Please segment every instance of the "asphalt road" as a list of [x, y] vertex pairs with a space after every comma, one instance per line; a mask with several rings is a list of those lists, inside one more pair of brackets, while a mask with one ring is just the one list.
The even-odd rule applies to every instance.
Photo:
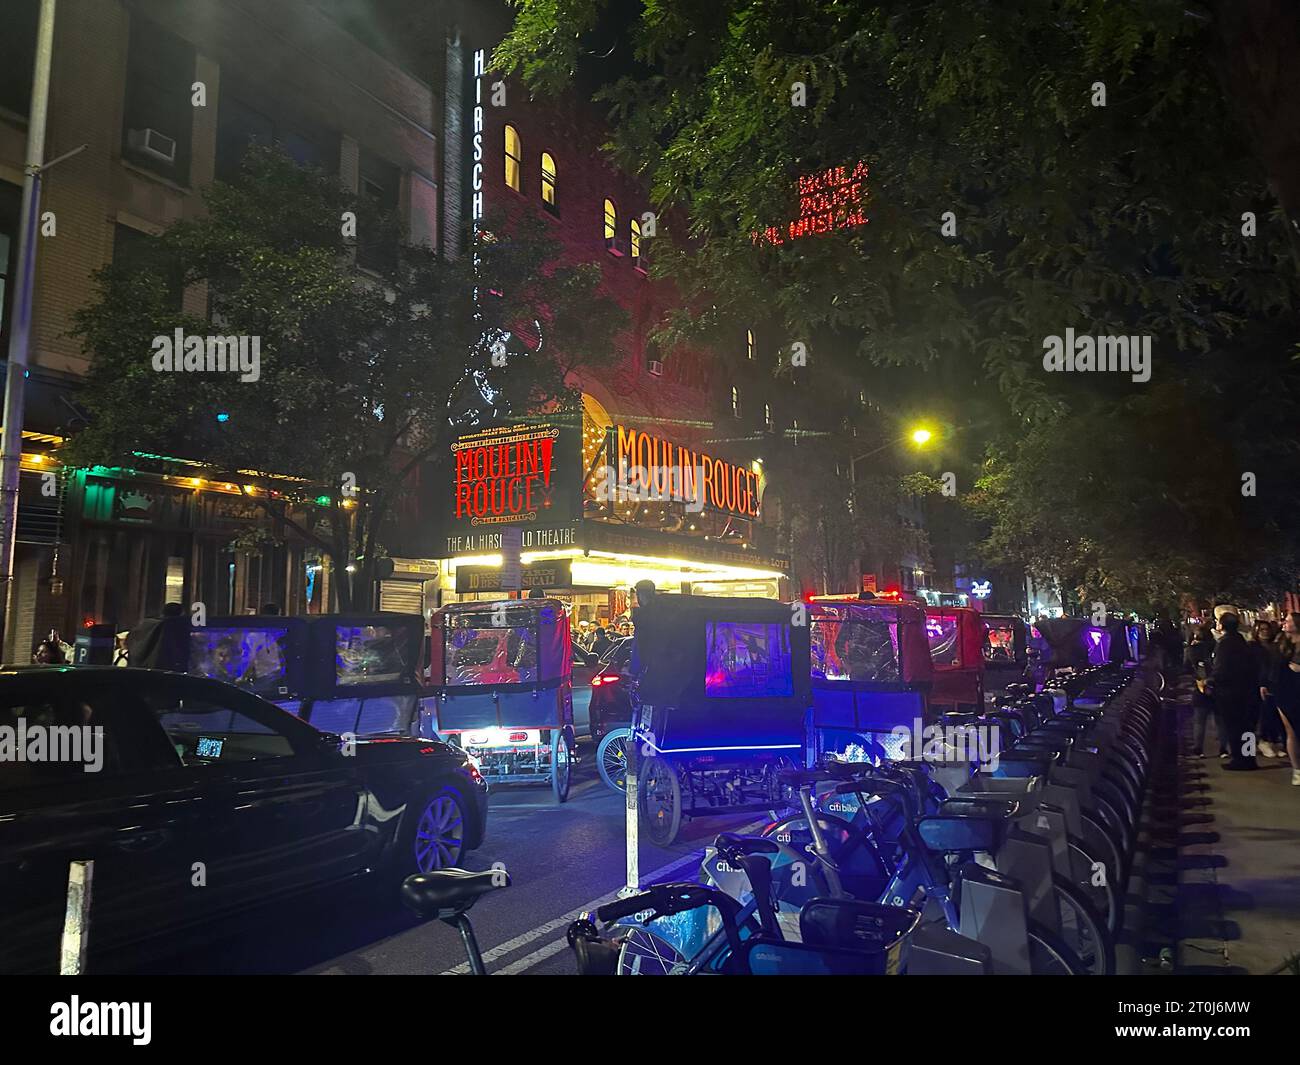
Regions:
[[[569, 802], [555, 805], [548, 787], [496, 787], [491, 794], [487, 840], [461, 863], [470, 869], [488, 869], [498, 860], [510, 871], [512, 887], [480, 899], [470, 914], [490, 973], [573, 974], [576, 970], [565, 940], [566, 925], [582, 911], [613, 898], [625, 880], [624, 800], [602, 784], [594, 766], [594, 745], [582, 742]], [[467, 970], [458, 932], [440, 922], [420, 923], [393, 899], [376, 898], [373, 890], [330, 891], [269, 908], [233, 927], [216, 930], [211, 942], [178, 956], [160, 957], [134, 971], [162, 973], [268, 974], [279, 973], [347, 974], [425, 974]], [[640, 856], [642, 883], [665, 879], [694, 879], [703, 847], [718, 831], [756, 824], [754, 814], [684, 821], [679, 841], [668, 851], [642, 841]]]

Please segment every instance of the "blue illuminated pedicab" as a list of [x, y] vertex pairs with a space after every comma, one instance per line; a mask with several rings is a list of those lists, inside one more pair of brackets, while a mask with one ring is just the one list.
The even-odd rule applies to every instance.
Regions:
[[523, 599], [452, 604], [433, 614], [431, 628], [430, 682], [433, 687], [437, 735], [465, 749], [489, 784], [549, 784], [557, 801], [568, 800], [575, 743], [572, 690], [572, 655], [568, 617], [561, 602], [553, 599]]
[[908, 757], [910, 752], [899, 749], [894, 730], [901, 725], [910, 731], [929, 723], [929, 695], [934, 678], [926, 628], [926, 615], [921, 605], [898, 600], [837, 596], [814, 596], [808, 605], [811, 637], [811, 683], [817, 760], [828, 753], [849, 761], [868, 759], [873, 755], [893, 758]]
[[203, 625], [193, 624], [190, 616], [145, 620], [128, 637], [129, 662], [134, 666], [166, 669], [223, 681], [252, 692], [305, 719], [320, 730], [359, 737], [409, 735], [417, 732], [424, 689], [420, 676], [424, 623], [421, 615], [390, 613], [301, 615], [296, 617], [261, 615], [208, 617]]
[[777, 773], [805, 762], [807, 717], [810, 704], [809, 675], [809, 634], [807, 624], [796, 625], [791, 605], [764, 599], [660, 595], [639, 606], [636, 617], [636, 654], [640, 670], [633, 730], [640, 754], [637, 792], [641, 826], [650, 841], [663, 848], [675, 841], [683, 818], [768, 810], [783, 806], [787, 795]]

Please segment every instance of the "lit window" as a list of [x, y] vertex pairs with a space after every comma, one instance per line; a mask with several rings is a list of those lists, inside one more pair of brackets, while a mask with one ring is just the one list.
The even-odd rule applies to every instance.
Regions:
[[859, 401], [862, 407], [867, 407], [867, 395], [865, 389], [860, 390], [859, 397]]
[[604, 237], [607, 249], [612, 247], [616, 239], [617, 229], [617, 216], [615, 206], [611, 200], [604, 199]]
[[553, 157], [547, 152], [542, 152], [541, 157], [541, 197], [545, 205], [552, 209], [557, 208], [556, 189], [556, 169]]
[[522, 155], [520, 139], [516, 129], [510, 125], [505, 125], [504, 130], [504, 173], [505, 183], [517, 192], [521, 190]]
[[764, 418], [765, 424], [768, 429], [771, 429], [773, 424], [770, 404], [764, 404]]
[[641, 228], [639, 222], [634, 218], [630, 220], [630, 254], [634, 261], [639, 261], [641, 254]]
[[799, 428], [797, 419], [793, 419], [791, 427], [792, 444], [796, 447], [798, 443]]
[[738, 389], [733, 386], [731, 390], [731, 399], [733, 416], [739, 418], [741, 413], [740, 402], [740, 395]]
[[746, 337], [746, 344], [747, 360], [753, 360], [755, 356], [755, 348], [754, 335], [752, 330], [747, 330]]

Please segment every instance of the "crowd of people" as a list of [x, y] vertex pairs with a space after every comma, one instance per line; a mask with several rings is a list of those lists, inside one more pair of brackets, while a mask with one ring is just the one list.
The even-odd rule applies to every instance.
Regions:
[[1243, 634], [1240, 615], [1232, 609], [1220, 609], [1215, 619], [1194, 624], [1184, 647], [1183, 636], [1167, 620], [1158, 624], [1150, 639], [1155, 650], [1162, 656], [1167, 669], [1179, 663], [1196, 678], [1192, 701], [1194, 713], [1194, 754], [1204, 758], [1208, 722], [1213, 719], [1225, 770], [1258, 770], [1258, 758], [1289, 758], [1292, 785], [1300, 787], [1300, 632], [1300, 613], [1287, 613], [1280, 624], [1262, 617]]
[[630, 618], [620, 617], [616, 621], [603, 625], [598, 625], [586, 620], [579, 621], [571, 630], [573, 643], [585, 652], [601, 657], [620, 641], [633, 636], [633, 624]]

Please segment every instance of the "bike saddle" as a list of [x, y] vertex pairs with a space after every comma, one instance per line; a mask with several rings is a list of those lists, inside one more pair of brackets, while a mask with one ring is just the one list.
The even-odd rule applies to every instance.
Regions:
[[510, 885], [510, 877], [504, 870], [498, 869], [476, 872], [454, 868], [412, 875], [404, 880], [401, 890], [402, 899], [407, 908], [423, 919], [455, 917], [467, 911], [479, 897], [492, 891]]

